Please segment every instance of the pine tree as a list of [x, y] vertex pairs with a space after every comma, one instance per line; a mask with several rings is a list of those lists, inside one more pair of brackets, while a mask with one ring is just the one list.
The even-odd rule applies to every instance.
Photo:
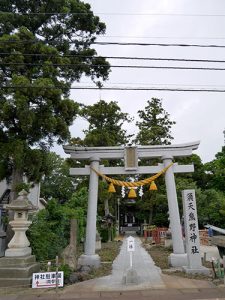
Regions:
[[135, 142], [142, 145], [170, 145], [173, 138], [171, 134], [171, 129], [172, 125], [176, 123], [176, 122], [170, 120], [170, 115], [163, 109], [161, 100], [156, 98], [151, 98], [153, 99], [147, 101], [147, 105], [144, 110], [139, 110], [138, 113], [140, 120], [135, 124], [139, 127], [139, 131], [136, 137]]
[[[162, 107], [162, 100], [155, 98], [151, 98], [153, 99], [147, 101], [147, 105], [143, 110], [139, 110], [138, 113], [140, 121], [135, 124], [140, 128], [135, 140], [136, 143], [142, 145], [169, 145], [173, 138], [170, 131], [172, 126], [175, 122], [170, 120], [169, 115]], [[142, 214], [151, 225], [153, 223], [160, 226], [167, 225], [167, 204], [165, 204], [165, 187], [162, 178], [157, 179], [158, 192], [152, 191], [146, 191], [141, 200], [142, 201], [138, 201], [137, 205], [140, 210]], [[149, 164], [154, 164], [158, 162], [158, 160], [151, 160], [151, 162], [142, 159], [142, 164], [148, 165]]]
[[130, 123], [133, 119], [129, 117], [127, 113], [123, 113], [117, 103], [118, 102], [112, 101], [108, 103], [104, 100], [100, 100], [100, 101], [92, 105], [84, 106], [81, 112], [82, 116], [87, 120], [89, 124], [88, 129], [84, 131], [85, 137], [83, 143], [87, 146], [114, 146], [125, 145], [129, 140], [131, 136], [128, 135], [125, 129], [121, 128], [126, 122]]

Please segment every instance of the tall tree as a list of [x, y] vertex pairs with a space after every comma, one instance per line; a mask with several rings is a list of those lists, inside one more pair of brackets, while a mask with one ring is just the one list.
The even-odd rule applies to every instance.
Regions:
[[128, 135], [125, 129], [121, 128], [126, 122], [130, 123], [133, 119], [129, 117], [127, 113], [122, 112], [116, 101], [112, 101], [108, 103], [103, 100], [101, 100], [93, 105], [85, 106], [81, 110], [81, 115], [87, 120], [89, 124], [88, 129], [84, 131], [85, 135], [83, 142], [86, 146], [115, 146], [122, 145], [126, 144], [129, 140], [131, 136]]
[[53, 152], [49, 154], [49, 159], [50, 169], [52, 170], [48, 176], [44, 176], [41, 181], [41, 197], [46, 198], [44, 199], [49, 200], [52, 198], [57, 200], [61, 203], [63, 203], [69, 200], [74, 192], [76, 184], [75, 183], [75, 179], [70, 176], [69, 173], [70, 164], [69, 166], [69, 160], [65, 160], [58, 155]]
[[[40, 1], [2, 0], [0, 4], [0, 93], [0, 173], [2, 177], [12, 173], [13, 181], [12, 190], [21, 181], [24, 173], [29, 176], [28, 168], [36, 168], [36, 160], [42, 162], [39, 171], [43, 172], [45, 168], [45, 151], [56, 142], [60, 144], [66, 141], [70, 137], [69, 128], [78, 112], [78, 105], [69, 99], [70, 86], [75, 81], [79, 81], [82, 75], [88, 76], [100, 86], [99, 79], [106, 80], [109, 72], [109, 65], [103, 57], [98, 57], [96, 51], [91, 46], [97, 35], [105, 33], [105, 24], [100, 22], [99, 18], [93, 15], [90, 5], [78, 0], [44, 0]], [[36, 170], [33, 174], [40, 176]]]
[[172, 124], [173, 126], [176, 122], [170, 120], [170, 115], [163, 109], [161, 100], [156, 98], [151, 98], [153, 99], [147, 101], [147, 105], [143, 110], [139, 110], [138, 113], [140, 120], [135, 124], [138, 126], [139, 130], [135, 140], [136, 143], [144, 145], [166, 145], [171, 144], [172, 137], [171, 132]]
[[[116, 101], [110, 101], [108, 104], [105, 100], [101, 100], [96, 103], [92, 105], [84, 106], [81, 110], [81, 114], [84, 119], [88, 121], [89, 125], [87, 130], [84, 130], [85, 136], [83, 140], [76, 138], [71, 139], [71, 143], [76, 145], [80, 145], [92, 147], [117, 146], [121, 145], [125, 145], [129, 141], [130, 137], [127, 133], [122, 127], [126, 122], [130, 123], [133, 119], [129, 117], [127, 113], [122, 112]], [[104, 183], [100, 181], [99, 188], [99, 199], [98, 211], [100, 215], [104, 214], [108, 214], [110, 207], [110, 212], [112, 212], [112, 203], [116, 200], [115, 196], [105, 193], [103, 186], [105, 187]], [[118, 162], [107, 162], [107, 161], [103, 164], [114, 165]]]
[[[136, 144], [147, 145], [166, 145], [170, 144], [173, 138], [171, 134], [171, 130], [172, 126], [176, 122], [170, 120], [170, 115], [166, 112], [162, 106], [162, 100], [155, 98], [151, 98], [153, 99], [147, 101], [147, 105], [143, 110], [139, 110], [138, 113], [140, 120], [136, 124], [139, 130], [135, 140]], [[155, 223], [158, 225], [164, 225], [168, 223], [167, 216], [167, 205], [163, 205], [163, 201], [165, 201], [165, 188], [163, 180], [160, 177], [157, 181], [159, 188], [157, 192], [153, 191], [145, 192], [142, 198], [142, 200], [137, 202], [138, 208], [143, 211], [142, 216], [144, 216], [146, 220], [148, 220], [149, 224]], [[149, 164], [151, 163], [145, 160], [144, 164]], [[159, 213], [161, 218], [156, 219]], [[150, 162], [153, 164], [157, 161], [155, 160]]]

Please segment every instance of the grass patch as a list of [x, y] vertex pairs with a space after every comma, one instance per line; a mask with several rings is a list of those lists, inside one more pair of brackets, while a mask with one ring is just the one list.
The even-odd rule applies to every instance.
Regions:
[[164, 269], [168, 269], [169, 267], [168, 261], [168, 257], [172, 252], [173, 251], [169, 248], [166, 248], [162, 246], [153, 245], [153, 246], [148, 247], [150, 246], [145, 247], [148, 252], [151, 256], [156, 265], [157, 266], [161, 268], [162, 270]]
[[123, 243], [117, 241], [113, 241], [113, 242], [102, 243], [102, 249], [95, 252], [100, 256], [101, 260], [101, 264], [100, 268], [96, 269], [92, 269], [92, 270], [87, 276], [89, 277], [86, 279], [91, 279], [104, 276], [110, 275], [112, 270], [112, 264], [115, 259], [119, 253], [121, 244]]
[[122, 243], [117, 241], [113, 241], [113, 242], [102, 243], [102, 249], [97, 251], [97, 254], [101, 257], [101, 261], [104, 262], [113, 262], [113, 261], [117, 256], [118, 255], [120, 250], [120, 245], [121, 247]]
[[[143, 244], [146, 250], [151, 256], [156, 265], [156, 266], [160, 267], [160, 268], [164, 274], [171, 275], [179, 276], [185, 278], [191, 279], [206, 280], [211, 280], [215, 281], [215, 284], [217, 284], [218, 279], [214, 279], [212, 275], [209, 276], [202, 274], [188, 274], [180, 270], [174, 269], [169, 269], [170, 267], [168, 261], [168, 256], [172, 253], [172, 249], [171, 248], [167, 248], [163, 246], [144, 244]], [[210, 262], [206, 262], [202, 265], [212, 270], [212, 266]], [[212, 271], [211, 270], [211, 274], [212, 274]]]

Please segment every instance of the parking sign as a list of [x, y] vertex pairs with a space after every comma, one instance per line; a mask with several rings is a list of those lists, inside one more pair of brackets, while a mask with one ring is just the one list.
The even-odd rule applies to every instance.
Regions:
[[58, 287], [63, 287], [64, 279], [64, 273], [61, 271], [56, 274], [56, 272], [47, 272], [37, 273], [33, 273], [32, 282], [32, 288], [52, 288], [56, 287], [56, 278], [57, 276]]

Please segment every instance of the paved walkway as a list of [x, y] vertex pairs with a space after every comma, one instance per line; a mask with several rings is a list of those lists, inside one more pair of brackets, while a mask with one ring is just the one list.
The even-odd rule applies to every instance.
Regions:
[[119, 254], [113, 263], [112, 270], [112, 274], [108, 276], [101, 278], [97, 279], [95, 286], [95, 290], [99, 291], [104, 290], [134, 290], [148, 288], [166, 288], [161, 277], [161, 272], [160, 268], [156, 267], [154, 262], [150, 256], [146, 251], [141, 245], [140, 239], [135, 237], [135, 250], [132, 254], [133, 269], [137, 272], [137, 284], [125, 284], [125, 279], [127, 272], [130, 267], [130, 257], [127, 251], [127, 239], [123, 239], [123, 243]]

